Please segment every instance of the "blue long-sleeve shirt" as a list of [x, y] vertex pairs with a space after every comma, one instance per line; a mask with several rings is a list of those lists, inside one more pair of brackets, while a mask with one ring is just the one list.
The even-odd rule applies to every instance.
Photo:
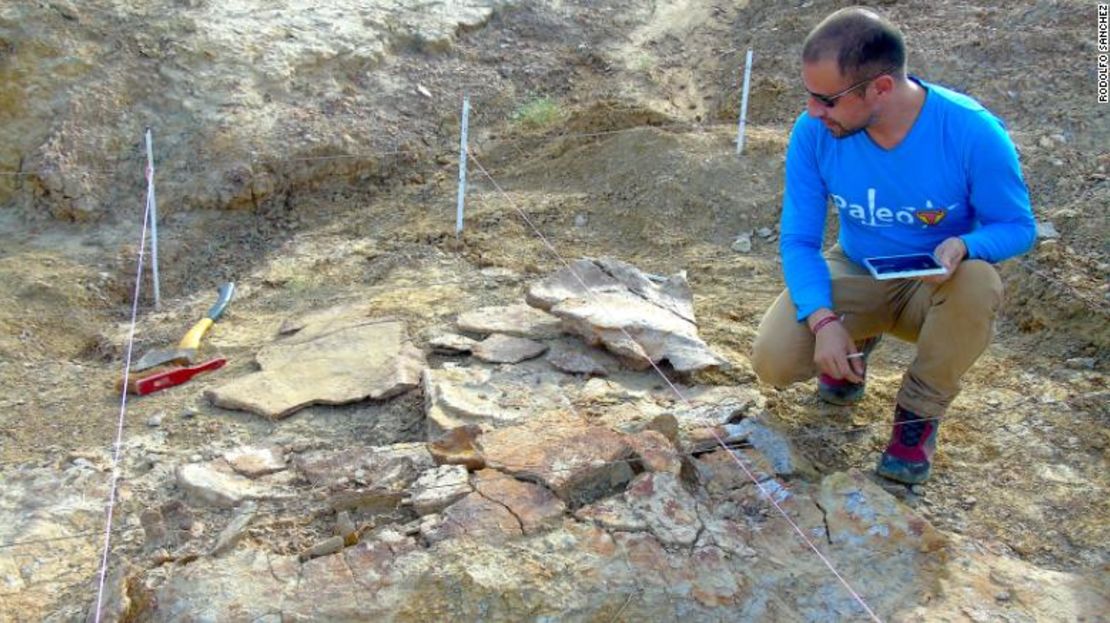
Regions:
[[780, 245], [785, 279], [801, 321], [822, 307], [833, 308], [829, 270], [820, 252], [829, 201], [837, 209], [840, 223], [838, 241], [847, 257], [862, 266], [863, 258], [932, 251], [948, 237], [961, 237], [968, 248], [968, 258], [997, 262], [1028, 251], [1035, 239], [1035, 222], [1015, 149], [1002, 122], [971, 97], [913, 78], [927, 91], [923, 107], [908, 134], [891, 150], [878, 146], [865, 131], [838, 140], [818, 120], [803, 112], [793, 127], [787, 154]]

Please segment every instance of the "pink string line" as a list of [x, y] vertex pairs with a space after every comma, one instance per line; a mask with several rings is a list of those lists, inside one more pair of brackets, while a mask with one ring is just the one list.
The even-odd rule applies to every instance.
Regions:
[[[840, 582], [859, 605], [863, 608], [873, 621], [881, 623], [879, 618], [860, 595], [838, 571], [829, 559], [820, 551], [753, 474], [746, 464], [732, 448], [728, 447], [713, 427], [709, 425], [709, 430], [716, 441], [733, 459], [766, 498], [804, 542], [818, 557]], [[551, 253], [562, 263], [581, 286], [589, 297], [594, 298], [591, 290], [550, 242], [493, 178], [479, 161], [471, 153], [467, 155], [498, 191], [503, 195], [510, 205], [536, 234]], [[689, 401], [646, 354], [640, 346], [622, 326], [619, 331], [640, 349], [640, 353], [650, 364], [656, 372], [687, 407], [692, 409], [693, 405]]]
[[[122, 437], [127, 401], [127, 387], [132, 356], [138, 304], [140, 294], [147, 228], [151, 204], [148, 193], [141, 232], [141, 238], [138, 256], [135, 285], [131, 313], [131, 320], [126, 352], [121, 397], [120, 410], [113, 456], [112, 474], [108, 500], [104, 536], [104, 545], [100, 566], [95, 617], [95, 622], [100, 623], [101, 613], [108, 566], [115, 498], [119, 475], [119, 464], [122, 445]], [[146, 173], [148, 184], [152, 181], [149, 168]]]

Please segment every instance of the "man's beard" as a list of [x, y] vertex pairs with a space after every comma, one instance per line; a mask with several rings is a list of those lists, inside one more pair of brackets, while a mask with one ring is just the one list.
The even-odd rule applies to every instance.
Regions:
[[841, 139], [847, 138], [867, 129], [875, 120], [872, 115], [864, 124], [853, 128], [848, 128], [835, 121], [825, 122], [826, 127], [835, 139]]

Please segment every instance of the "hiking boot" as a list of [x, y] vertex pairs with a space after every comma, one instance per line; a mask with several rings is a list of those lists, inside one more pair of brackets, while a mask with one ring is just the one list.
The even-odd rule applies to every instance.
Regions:
[[876, 472], [881, 476], [887, 479], [910, 485], [923, 483], [929, 478], [932, 458], [936, 447], [936, 440], [939, 423], [938, 419], [921, 418], [897, 405], [891, 441], [881, 457]]
[[[857, 383], [842, 379], [837, 379], [823, 373], [818, 376], [818, 396], [827, 403], [842, 406], [853, 406], [862, 400], [865, 389], [865, 382]], [[881, 335], [866, 339], [858, 349], [862, 353], [866, 371], [866, 361], [874, 347], [881, 341]]]

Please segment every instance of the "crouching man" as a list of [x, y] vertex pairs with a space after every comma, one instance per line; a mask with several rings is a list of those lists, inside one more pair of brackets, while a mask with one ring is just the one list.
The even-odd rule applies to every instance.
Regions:
[[[832, 403], [852, 405], [863, 397], [867, 355], [885, 333], [917, 344], [916, 357], [905, 373], [894, 406], [893, 435], [877, 466], [880, 476], [907, 484], [922, 483], [929, 477], [940, 420], [960, 389], [960, 379], [992, 340], [994, 320], [1002, 300], [1002, 283], [992, 264], [1028, 251], [1035, 238], [1035, 224], [1015, 149], [1001, 121], [970, 97], [907, 74], [903, 36], [895, 26], [870, 10], [854, 7], [832, 13], [809, 34], [803, 46], [801, 79], [808, 94], [807, 107], [794, 124], [787, 153], [780, 248], [787, 287], [762, 318], [751, 359], [760, 380], [778, 386], [818, 376], [818, 395]], [[912, 278], [877, 279], [864, 265], [867, 258], [930, 252], [946, 270], [944, 274]], [[830, 203], [839, 216], [838, 243], [822, 255], [822, 236]]]

